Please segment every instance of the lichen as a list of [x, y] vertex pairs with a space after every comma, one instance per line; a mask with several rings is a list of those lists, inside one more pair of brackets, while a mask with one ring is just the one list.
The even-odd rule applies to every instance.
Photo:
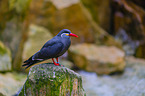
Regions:
[[[25, 83], [22, 90], [21, 91], [19, 95], [20, 96], [24, 96], [24, 94], [28, 95], [32, 95], [32, 94], [37, 96], [41, 95], [42, 96], [68, 96], [72, 95], [77, 94], [77, 96], [84, 96], [84, 91], [82, 87], [82, 83], [81, 76], [73, 71], [65, 67], [55, 66], [51, 64], [47, 64], [43, 63], [45, 64], [40, 64], [35, 66], [30, 69], [29, 74]], [[83, 95], [80, 95], [81, 94]]]

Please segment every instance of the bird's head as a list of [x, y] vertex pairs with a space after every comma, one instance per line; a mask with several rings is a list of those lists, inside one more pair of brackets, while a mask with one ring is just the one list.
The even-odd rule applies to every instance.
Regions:
[[64, 38], [69, 38], [70, 36], [77, 37], [78, 37], [78, 36], [72, 33], [71, 32], [71, 31], [67, 29], [64, 29], [60, 31], [57, 35], [58, 36], [60, 36]]

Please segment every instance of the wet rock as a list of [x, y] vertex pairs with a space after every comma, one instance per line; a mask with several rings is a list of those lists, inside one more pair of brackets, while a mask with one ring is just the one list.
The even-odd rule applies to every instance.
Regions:
[[125, 66], [124, 57], [125, 55], [123, 51], [113, 46], [110, 47], [106, 46], [97, 46], [93, 44], [89, 44], [83, 43], [85, 44], [81, 44], [75, 45], [70, 47], [69, 56], [70, 58], [78, 67], [87, 71], [96, 72], [98, 74], [108, 74], [119, 71], [123, 71]]
[[[0, 93], [1, 93], [4, 95], [5, 96], [13, 96], [21, 87], [24, 83], [27, 77], [27, 75], [20, 73], [10, 72], [12, 73], [8, 72], [4, 74], [0, 73]], [[3, 96], [1, 94], [0, 95], [1, 96]]]
[[109, 76], [107, 75], [99, 76], [95, 73], [91, 73], [82, 71], [77, 72], [82, 76], [83, 82], [83, 86], [86, 92], [86, 95], [89, 96], [144, 96], [145, 92], [145, 60], [135, 58], [131, 57], [127, 57], [126, 60], [126, 67], [124, 72], [122, 73], [124, 74], [118, 74]]
[[85, 96], [85, 94], [82, 85], [82, 80], [80, 75], [69, 69], [65, 67], [56, 66], [52, 64], [44, 63], [42, 64], [36, 65], [30, 69], [29, 74], [25, 83], [20, 93], [19, 92], [19, 96], [31, 95], [42, 96], [74, 96]]
[[0, 41], [0, 72], [12, 71], [10, 70], [12, 70], [11, 57], [11, 53], [9, 49]]

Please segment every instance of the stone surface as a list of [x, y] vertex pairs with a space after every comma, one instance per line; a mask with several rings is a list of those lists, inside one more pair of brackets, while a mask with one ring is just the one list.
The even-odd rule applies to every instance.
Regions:
[[[8, 72], [3, 74], [1, 72], [0, 75], [0, 94], [1, 92], [4, 96], [13, 96], [16, 92], [17, 94], [17, 91], [21, 88], [25, 81], [27, 76], [26, 74], [12, 72]], [[0, 95], [1, 96], [1, 94]]]
[[93, 44], [89, 44], [83, 43], [85, 44], [81, 44], [75, 45], [70, 47], [69, 56], [71, 60], [72, 58], [72, 60], [78, 67], [87, 71], [95, 72], [99, 74], [109, 74], [113, 72], [119, 71], [123, 71], [124, 67], [125, 67], [124, 56], [125, 56], [124, 52], [117, 48], [113, 46], [110, 47], [106, 46], [97, 46]]
[[126, 60], [126, 66], [125, 71], [121, 74], [117, 74], [109, 76], [107, 75], [99, 76], [95, 73], [91, 73], [82, 71], [77, 72], [82, 76], [83, 82], [83, 86], [86, 92], [86, 95], [89, 96], [144, 96], [145, 92], [145, 60], [143, 60], [131, 57], [127, 57]]
[[11, 56], [11, 53], [9, 49], [0, 41], [0, 72], [2, 72], [11, 71], [12, 69], [12, 65], [11, 58], [12, 60]]
[[26, 96], [24, 95], [32, 96], [30, 95], [39, 96], [85, 96], [85, 94], [82, 85], [82, 80], [80, 75], [69, 69], [65, 67], [56, 66], [53, 64], [44, 63], [42, 64], [36, 65], [30, 69], [29, 74], [25, 83], [20, 93], [19, 92], [19, 96]]

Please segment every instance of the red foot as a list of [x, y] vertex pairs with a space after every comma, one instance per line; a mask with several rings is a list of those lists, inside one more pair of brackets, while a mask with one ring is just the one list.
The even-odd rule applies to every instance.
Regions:
[[59, 63], [54, 63], [54, 65], [59, 66]]
[[[54, 65], [59, 66], [59, 63], [56, 63], [55, 62], [53, 57], [52, 60], [54, 64]], [[57, 62], [58, 62], [58, 58], [57, 57]]]

